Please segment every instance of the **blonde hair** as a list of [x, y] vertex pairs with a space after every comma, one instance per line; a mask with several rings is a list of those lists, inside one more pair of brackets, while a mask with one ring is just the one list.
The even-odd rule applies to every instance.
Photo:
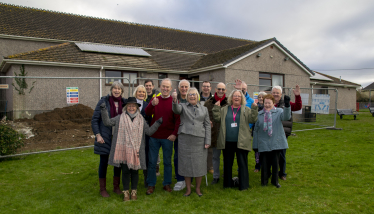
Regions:
[[133, 93], [133, 97], [137, 98], [136, 97], [136, 95], [137, 91], [141, 88], [143, 88], [147, 96], [146, 87], [145, 89], [144, 85], [138, 85], [135, 89]]
[[198, 100], [199, 103], [200, 99], [200, 94], [198, 92], [197, 88], [193, 87], [190, 87], [187, 91], [187, 98], [186, 96], [188, 102], [188, 96], [191, 91], [196, 91], [197, 96]]
[[228, 104], [231, 105], [233, 104], [232, 99], [235, 92], [240, 92], [241, 98], [241, 105], [246, 105], [246, 100], [244, 95], [241, 90], [234, 89], [230, 94], [227, 100]]

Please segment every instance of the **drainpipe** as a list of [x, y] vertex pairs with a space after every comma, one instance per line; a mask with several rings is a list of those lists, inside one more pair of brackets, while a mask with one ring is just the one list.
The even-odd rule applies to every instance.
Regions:
[[103, 66], [101, 66], [99, 73], [100, 78], [99, 81], [100, 88], [99, 101], [101, 99], [102, 93], [102, 81], [101, 77], [102, 79], [102, 74]]

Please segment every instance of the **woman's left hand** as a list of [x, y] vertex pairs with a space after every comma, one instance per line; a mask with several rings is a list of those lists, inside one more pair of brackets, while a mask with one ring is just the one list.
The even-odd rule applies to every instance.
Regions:
[[207, 149], [211, 146], [207, 144], [206, 144], [205, 147], [205, 149]]

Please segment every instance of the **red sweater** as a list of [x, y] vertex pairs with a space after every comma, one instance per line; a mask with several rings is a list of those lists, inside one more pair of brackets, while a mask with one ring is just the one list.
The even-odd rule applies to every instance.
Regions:
[[[291, 111], [297, 111], [301, 109], [302, 107], [302, 103], [301, 96], [299, 95], [296, 96], [295, 94], [295, 103], [291, 102], [290, 103], [291, 107]], [[278, 107], [278, 103], [273, 106]]]
[[161, 117], [163, 118], [163, 122], [156, 132], [151, 136], [151, 137], [159, 139], [167, 139], [170, 135], [174, 135], [177, 136], [178, 131], [180, 123], [180, 115], [174, 114], [172, 110], [172, 98], [170, 95], [168, 98], [164, 98], [161, 95], [156, 97], [160, 100], [159, 101], [158, 105], [154, 106], [153, 107], [152, 102], [153, 98], [150, 100], [148, 105], [145, 110], [146, 115], [150, 116], [154, 115], [153, 116], [151, 124], [152, 125]]

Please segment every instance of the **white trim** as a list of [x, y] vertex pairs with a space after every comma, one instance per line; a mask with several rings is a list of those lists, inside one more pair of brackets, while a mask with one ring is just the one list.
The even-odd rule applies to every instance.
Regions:
[[204, 72], [206, 71], [215, 70], [221, 68], [226, 68], [222, 65], [224, 64], [218, 64], [216, 65], [210, 66], [197, 69], [193, 70], [188, 71], [190, 72], [188, 73], [193, 74]]
[[277, 46], [281, 51], [291, 59], [300, 67], [308, 74], [310, 75], [308, 76], [313, 76], [312, 73], [311, 73], [303, 66], [293, 57], [289, 54], [281, 47], [275, 42], [277, 41], [272, 41], [272, 42], [257, 49], [235, 60], [231, 62], [224, 66], [226, 68], [230, 66], [235, 63], [236, 63], [249, 56], [263, 49], [269, 47], [267, 46], [273, 45]]
[[338, 86], [342, 87], [357, 88], [362, 86], [360, 84], [359, 86], [353, 85], [344, 84], [330, 83], [326, 83], [314, 82], [310, 82], [311, 86], [312, 84], [314, 85], [318, 85], [333, 86]]
[[131, 46], [127, 46], [111, 44], [99, 43], [86, 42], [78, 41], [64, 40], [54, 39], [40, 38], [34, 37], [18, 36], [12, 35], [0, 34], [0, 38], [11, 39], [19, 40], [34, 41], [46, 42], [63, 43], [69, 42], [70, 43], [83, 43], [101, 45], [107, 45], [123, 47], [130, 48], [140, 48], [144, 50], [148, 50], [162, 52], [167, 52], [180, 54], [193, 55], [203, 56], [208, 54], [202, 53], [183, 51], [174, 50], [160, 49], [143, 47]]

